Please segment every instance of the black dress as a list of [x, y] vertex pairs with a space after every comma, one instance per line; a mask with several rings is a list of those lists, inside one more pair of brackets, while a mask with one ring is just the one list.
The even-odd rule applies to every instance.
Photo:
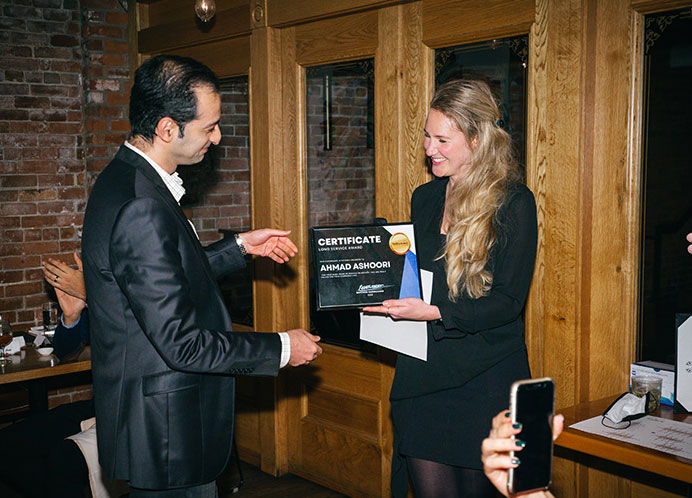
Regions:
[[416, 230], [417, 246], [420, 267], [433, 272], [433, 287], [431, 303], [439, 307], [442, 318], [428, 324], [428, 362], [403, 355], [399, 356], [390, 397], [395, 433], [392, 473], [392, 491], [395, 496], [404, 496], [407, 488], [407, 474], [403, 457], [407, 456], [475, 469], [482, 469], [480, 454], [481, 441], [488, 434], [493, 416], [509, 406], [509, 387], [513, 381], [530, 377], [525, 344], [522, 314], [532, 275], [536, 251], [537, 232], [535, 201], [529, 189], [521, 184], [510, 185], [506, 200], [498, 213], [495, 223], [497, 242], [491, 253], [488, 265], [493, 274], [493, 285], [489, 295], [476, 299], [461, 297], [455, 302], [449, 301], [444, 260], [437, 260], [443, 249], [445, 238], [440, 232], [448, 179], [438, 179], [421, 186], [413, 193], [411, 217]]

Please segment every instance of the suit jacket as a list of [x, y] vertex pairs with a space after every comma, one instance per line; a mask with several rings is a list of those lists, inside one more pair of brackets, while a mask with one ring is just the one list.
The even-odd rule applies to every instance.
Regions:
[[244, 259], [233, 239], [222, 240], [203, 249], [183, 212], [155, 170], [138, 154], [124, 146], [99, 176], [87, 203], [82, 244], [85, 278], [91, 322], [92, 360], [100, 462], [109, 478], [128, 480], [133, 488], [162, 489], [192, 486], [212, 481], [223, 471], [230, 455], [233, 428], [234, 374], [277, 375], [282, 345], [277, 334], [235, 333], [216, 281], [219, 276], [244, 266]]

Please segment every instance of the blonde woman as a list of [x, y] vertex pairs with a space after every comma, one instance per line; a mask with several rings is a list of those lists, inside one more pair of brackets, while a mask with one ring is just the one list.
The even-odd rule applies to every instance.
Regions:
[[520, 173], [512, 152], [511, 139], [501, 126], [499, 109], [487, 85], [479, 81], [457, 80], [441, 86], [433, 98], [425, 126], [424, 146], [436, 179], [416, 189], [412, 198], [411, 217], [415, 226], [420, 267], [433, 272], [432, 304], [413, 298], [385, 301], [382, 306], [368, 307], [366, 311], [387, 314], [394, 318], [428, 321], [428, 362], [403, 355], [399, 356], [390, 397], [395, 431], [392, 471], [392, 493], [397, 497], [406, 495], [409, 474], [418, 498], [495, 496], [494, 487], [483, 474], [480, 449], [494, 415], [507, 405], [510, 386], [514, 380], [530, 377], [525, 344], [522, 314], [534, 266], [537, 236], [535, 201], [531, 191], [520, 182]]

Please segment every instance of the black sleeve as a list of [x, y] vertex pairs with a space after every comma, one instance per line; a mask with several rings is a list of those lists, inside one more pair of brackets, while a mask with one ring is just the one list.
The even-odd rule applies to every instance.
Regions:
[[206, 254], [213, 272], [217, 279], [227, 274], [240, 269], [245, 268], [246, 264], [245, 260], [241, 253], [240, 249], [233, 237], [227, 237], [209, 245], [204, 248]]
[[446, 298], [436, 303], [441, 313], [443, 327], [434, 327], [433, 334], [436, 339], [447, 337], [461, 337], [467, 334], [498, 327], [516, 320], [523, 310], [532, 277], [536, 254], [537, 234], [536, 208], [533, 195], [528, 188], [522, 186], [511, 191], [505, 204], [498, 215], [499, 238], [497, 247], [493, 251], [493, 285], [488, 295], [477, 299], [459, 297], [455, 303]]
[[63, 325], [62, 320], [60, 320], [54, 334], [52, 341], [54, 349], [54, 354], [60, 359], [79, 349], [82, 344], [89, 344], [89, 338], [88, 311], [84, 309], [81, 314], [78, 322], [72, 327], [68, 328]]

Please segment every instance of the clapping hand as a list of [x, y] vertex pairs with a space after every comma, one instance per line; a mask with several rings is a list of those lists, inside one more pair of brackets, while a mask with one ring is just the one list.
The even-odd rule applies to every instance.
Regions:
[[297, 254], [297, 247], [287, 236], [291, 233], [290, 230], [281, 230], [265, 228], [239, 234], [248, 253], [254, 255], [268, 257], [278, 263], [284, 263]]
[[44, 263], [44, 275], [48, 283], [54, 287], [59, 304], [63, 314], [63, 321], [67, 327], [78, 320], [82, 311], [86, 306], [86, 294], [82, 268], [82, 262], [76, 252], [73, 255], [77, 266], [77, 270], [72, 268], [62, 261], [50, 259]]
[[86, 300], [86, 294], [83, 275], [82, 262], [75, 251], [73, 256], [77, 266], [77, 270], [72, 268], [62, 261], [49, 258], [44, 264], [43, 272], [46, 281], [56, 289], [78, 298], [82, 300]]

